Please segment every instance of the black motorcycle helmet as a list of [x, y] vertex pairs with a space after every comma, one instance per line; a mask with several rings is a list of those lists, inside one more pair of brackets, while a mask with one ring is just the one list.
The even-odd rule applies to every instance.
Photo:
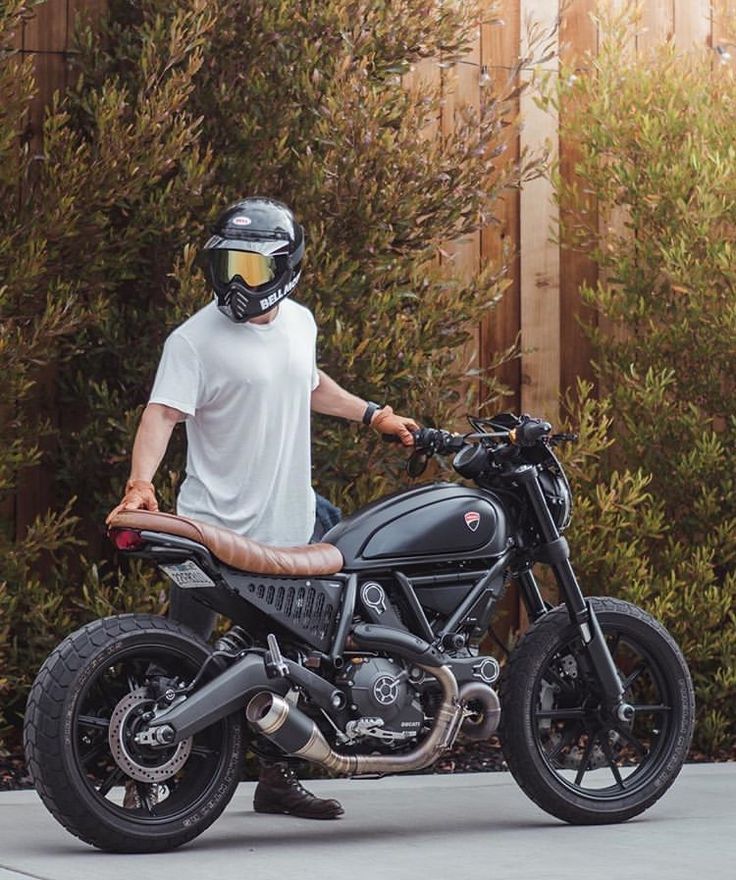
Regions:
[[299, 281], [304, 250], [304, 231], [289, 208], [281, 202], [263, 197], [249, 197], [232, 204], [220, 214], [212, 228], [212, 235], [202, 248], [208, 275], [214, 289], [220, 311], [236, 323], [244, 323], [267, 312], [293, 291]]

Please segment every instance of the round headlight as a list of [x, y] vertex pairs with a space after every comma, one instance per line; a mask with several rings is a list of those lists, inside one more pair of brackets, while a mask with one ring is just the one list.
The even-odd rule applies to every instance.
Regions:
[[554, 522], [560, 531], [564, 531], [570, 523], [572, 508], [572, 495], [569, 484], [564, 474], [544, 468], [539, 471], [539, 480]]

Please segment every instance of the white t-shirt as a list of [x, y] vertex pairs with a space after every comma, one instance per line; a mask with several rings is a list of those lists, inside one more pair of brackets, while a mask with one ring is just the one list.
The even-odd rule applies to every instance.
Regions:
[[281, 301], [276, 317], [268, 324], [236, 324], [219, 311], [214, 301], [197, 312], [167, 337], [149, 401], [176, 408], [187, 415], [187, 475], [181, 487], [177, 504], [178, 514], [225, 527], [259, 541], [280, 546], [306, 544], [314, 530], [315, 500], [311, 482], [310, 408], [311, 392], [319, 383], [316, 365], [316, 325], [310, 310], [289, 299]]

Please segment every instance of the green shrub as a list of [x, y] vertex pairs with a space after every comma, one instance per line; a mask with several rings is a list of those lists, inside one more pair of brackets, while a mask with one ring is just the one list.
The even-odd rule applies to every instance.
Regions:
[[[444, 242], [473, 232], [490, 219], [498, 194], [537, 170], [527, 156], [518, 164], [498, 162], [515, 115], [509, 97], [513, 78], [486, 92], [479, 110], [459, 106], [454, 132], [424, 140], [419, 133], [440, 119], [440, 90], [425, 83], [409, 93], [401, 77], [423, 58], [436, 57], [449, 67], [475, 38], [485, 3], [449, 4], [425, 0], [377, 3], [372, 0], [284, 0], [243, 4], [235, 0], [219, 0], [207, 7], [218, 23], [210, 33], [189, 106], [201, 120], [202, 141], [215, 158], [214, 178], [203, 194], [209, 205], [190, 227], [189, 248], [156, 240], [160, 287], [165, 275], [167, 295], [144, 330], [141, 359], [131, 365], [126, 335], [95, 340], [97, 376], [109, 377], [91, 406], [90, 442], [114, 451], [118, 486], [124, 481], [131, 436], [165, 333], [212, 297], [200, 274], [192, 274], [203, 223], [226, 202], [248, 194], [267, 194], [291, 204], [308, 232], [305, 271], [297, 296], [314, 310], [320, 332], [319, 363], [344, 386], [371, 399], [385, 400], [420, 419], [449, 422], [461, 402], [462, 390], [477, 391], [477, 373], [470, 374], [458, 355], [474, 327], [496, 303], [506, 285], [502, 266], [493, 265], [469, 279], [458, 279], [438, 258]], [[315, 477], [319, 489], [348, 510], [394, 487], [399, 460], [354, 426], [319, 416], [314, 431]], [[113, 4], [101, 41], [88, 31], [81, 61], [86, 81], [99, 87], [113, 77], [133, 92], [140, 87], [140, 57], [150, 23], [192, 3], [148, 2]], [[98, 512], [110, 504], [109, 487], [95, 471], [88, 478], [103, 491]], [[86, 442], [76, 444], [72, 473], [91, 457]], [[491, 399], [501, 390], [487, 372], [485, 394]], [[102, 437], [95, 429], [105, 408], [109, 427]], [[181, 469], [181, 457], [173, 459], [175, 476]]]
[[[3, 205], [17, 207], [0, 215], [0, 369], [4, 378], [0, 390], [0, 490], [3, 502], [0, 541], [0, 736], [21, 717], [27, 689], [44, 656], [81, 618], [83, 600], [78, 548], [85, 537], [99, 535], [102, 506], [94, 504], [95, 494], [106, 494], [109, 503], [120, 488], [110, 484], [115, 443], [109, 442], [131, 418], [122, 405], [128, 367], [146, 359], [148, 369], [156, 354], [139, 348], [137, 329], [149, 319], [140, 309], [158, 290], [167, 270], [156, 259], [157, 247], [177, 247], [192, 230], [184, 212], [198, 211], [198, 198], [211, 174], [211, 158], [199, 143], [199, 123], [185, 108], [201, 58], [202, 37], [212, 20], [209, 15], [180, 13], [150, 24], [150, 41], [140, 55], [141, 86], [134, 95], [118, 80], [110, 78], [98, 88], [89, 88], [82, 77], [70, 99], [56, 95], [44, 118], [42, 147], [31, 146], [24, 134], [28, 110], [36, 89], [30, 64], [11, 49], [12, 36], [35, 4], [13, 0], [0, 9], [0, 195]], [[22, 470], [36, 466], [44, 455], [58, 470], [58, 502], [23, 533], [16, 534], [12, 501]], [[42, 414], [35, 392], [40, 380], [60, 382], [60, 413]], [[102, 401], [92, 423], [89, 408]], [[55, 440], [41, 449], [39, 438]], [[108, 335], [118, 343], [105, 348]]]
[[[507, 284], [501, 264], [467, 278], [459, 278], [439, 262], [441, 244], [487, 224], [500, 192], [539, 170], [536, 159], [504, 164], [499, 158], [516, 121], [511, 94], [514, 76], [485, 91], [479, 108], [458, 107], [454, 133], [423, 140], [421, 130], [440, 120], [440, 90], [425, 83], [407, 92], [401, 77], [423, 58], [438, 57], [449, 68], [476, 35], [484, 3], [450, 4], [436, 0], [400, 0], [396, 2], [282, 0], [244, 4], [231, 0], [112, 0], [100, 29], [79, 28], [74, 86], [49, 109], [35, 187], [26, 194], [27, 214], [0, 227], [0, 259], [10, 278], [19, 278], [38, 249], [48, 249], [43, 276], [32, 277], [28, 296], [49, 292], [50, 318], [61, 313], [69, 323], [40, 342], [43, 358], [54, 365], [62, 414], [47, 461], [55, 469], [57, 505], [42, 522], [59, 536], [39, 542], [57, 547], [54, 564], [34, 575], [33, 558], [3, 570], [1, 646], [6, 705], [16, 719], [41, 656], [73, 623], [116, 610], [161, 609], [166, 599], [158, 579], [137, 565], [117, 569], [102, 539], [103, 516], [117, 500], [128, 472], [132, 439], [167, 332], [211, 298], [194, 260], [208, 223], [227, 201], [249, 194], [270, 194], [291, 204], [307, 228], [308, 246], [300, 298], [313, 308], [320, 326], [320, 361], [329, 373], [354, 392], [383, 401], [423, 420], [448, 423], [462, 403], [477, 409], [478, 372], [468, 370], [458, 356], [480, 319], [494, 306]], [[402, 458], [357, 428], [320, 418], [315, 427], [315, 470], [318, 487], [348, 510], [395, 486]], [[8, 203], [17, 204], [20, 163], [28, 161], [27, 151], [16, 155], [24, 103], [2, 103], [0, 143], [12, 164], [2, 165]], [[184, 460], [181, 429], [157, 481], [163, 509], [171, 509]], [[34, 90], [30, 70], [4, 49], [0, 63], [3, 95], [21, 69], [26, 96]], [[16, 460], [6, 455], [10, 492], [19, 467], [38, 461], [30, 429]], [[0, 33], [6, 35], [29, 5], [16, 2], [0, 10]], [[3, 317], [13, 321], [23, 288], [3, 300]], [[484, 393], [489, 399], [500, 391], [489, 374]], [[28, 382], [37, 380], [38, 360], [29, 359]], [[8, 515], [8, 548], [21, 547], [12, 534]], [[53, 216], [53, 237], [42, 218]], [[20, 394], [6, 398], [11, 409]]]
[[[597, 313], [598, 326], [588, 327], [595, 348], [598, 374], [615, 444], [579, 480], [581, 522], [574, 535], [589, 590], [605, 589], [644, 605], [664, 621], [684, 649], [693, 673], [699, 706], [698, 746], [711, 753], [733, 742], [736, 732], [736, 498], [732, 452], [736, 438], [736, 260], [736, 177], [736, 94], [733, 68], [718, 62], [711, 49], [678, 54], [670, 43], [634, 59], [626, 51], [634, 36], [635, 16], [604, 19], [600, 53], [575, 72], [563, 70], [557, 91], [546, 99], [566, 105], [560, 135], [578, 148], [577, 184], [557, 179], [557, 190], [566, 220], [560, 234], [564, 245], [586, 251], [600, 267], [600, 283], [582, 289], [582, 297]], [[619, 508], [608, 536], [593, 522], [613, 505]], [[632, 508], [623, 499], [645, 488], [652, 501]], [[620, 477], [615, 468], [634, 468], [639, 476]]]

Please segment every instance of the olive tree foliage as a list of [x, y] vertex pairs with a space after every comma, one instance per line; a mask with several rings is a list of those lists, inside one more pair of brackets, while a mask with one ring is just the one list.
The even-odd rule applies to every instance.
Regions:
[[[477, 9], [433, 2], [254, 3], [246, 23], [227, 16], [232, 23], [205, 73], [206, 87], [201, 94], [222, 95], [207, 121], [209, 136], [225, 158], [228, 184], [247, 179], [252, 190], [276, 195], [294, 206], [307, 229], [306, 272], [300, 295], [314, 310], [320, 332], [320, 364], [340, 382], [368, 398], [389, 402], [421, 419], [446, 420], [457, 401], [462, 371], [456, 355], [470, 328], [499, 293], [498, 266], [465, 284], [442, 272], [436, 260], [441, 243], [477, 228], [497, 195], [501, 174], [492, 155], [502, 120], [497, 108], [467, 115], [448, 138], [421, 138], [420, 134], [439, 114], [439, 94], [428, 88], [413, 93], [402, 86], [401, 76], [423, 57], [460, 54], [477, 30]], [[385, 454], [366, 443], [363, 433], [324, 418], [316, 424], [315, 443], [321, 488], [349, 508], [392, 486], [394, 476], [378, 464]]]
[[[576, 181], [556, 180], [564, 221], [560, 234], [563, 245], [587, 253], [598, 265], [600, 282], [582, 289], [582, 297], [593, 309], [597, 321], [587, 328], [594, 343], [598, 376], [604, 393], [599, 404], [611, 429], [581, 476], [582, 518], [573, 538], [592, 591], [608, 589], [643, 605], [664, 621], [684, 649], [693, 673], [699, 705], [698, 745], [713, 753], [736, 738], [736, 496], [732, 458], [736, 434], [736, 260], [736, 182], [732, 171], [736, 154], [736, 97], [734, 69], [710, 49], [679, 51], [671, 43], [633, 58], [629, 50], [640, 22], [635, 5], [616, 15], [602, 12], [600, 52], [575, 71], [563, 71], [556, 91], [548, 93], [547, 100], [564, 106], [561, 135], [577, 148]], [[624, 468], [632, 468], [627, 491], [607, 495], [602, 486], [620, 484]], [[601, 531], [602, 511], [616, 514], [608, 531]]]
[[[3, 500], [0, 563], [0, 736], [20, 718], [27, 688], [43, 657], [79, 618], [81, 595], [77, 557], [84, 538], [101, 531], [100, 524], [82, 519], [96, 508], [94, 495], [112, 497], [111, 435], [119, 430], [110, 420], [126, 419], [126, 382], [126, 370], [152, 354], [138, 345], [146, 337], [137, 330], [167, 270], [156, 258], [158, 248], [179, 247], [192, 232], [184, 214], [197, 208], [197, 192], [203, 192], [212, 172], [211, 156], [200, 142], [200, 124], [187, 106], [195, 73], [201, 64], [203, 39], [213, 20], [203, 4], [149, 24], [149, 39], [140, 56], [141, 83], [135, 93], [114, 76], [92, 90], [81, 77], [70, 95], [56, 95], [46, 111], [40, 145], [26, 137], [29, 110], [36, 91], [31, 62], [13, 50], [13, 36], [37, 3], [11, 0], [0, 9], [0, 188], [4, 210], [0, 218], [0, 339], [1, 399], [0, 490]], [[46, 475], [58, 469], [57, 503], [23, 531], [16, 529], [13, 502], [22, 472], [39, 464], [45, 455]], [[57, 413], [40, 413], [35, 394], [40, 378], [50, 378], [59, 382], [60, 407]], [[43, 437], [54, 441], [40, 446]]]
[[[501, 391], [489, 373], [480, 399], [477, 368], [468, 369], [466, 344], [475, 325], [491, 311], [507, 284], [501, 263], [462, 279], [442, 252], [443, 244], [491, 222], [499, 194], [539, 171], [537, 158], [503, 161], [503, 149], [516, 128], [514, 72], [483, 90], [478, 108], [458, 106], [451, 131], [440, 130], [444, 87], [416, 76], [410, 89], [405, 76], [425, 58], [449, 71], [474, 39], [490, 4], [408, 0], [394, 2], [281, 0], [245, 4], [230, 0], [110, 0], [106, 17], [93, 25], [80, 18], [68, 89], [47, 110], [41, 148], [32, 156], [22, 134], [34, 85], [31, 67], [11, 50], [11, 35], [34, 3], [12, 0], [0, 10], [0, 143], [5, 204], [19, 205], [0, 220], [2, 363], [9, 378], [3, 389], [2, 491], [10, 499], [21, 467], [34, 467], [43, 455], [36, 441], [43, 430], [54, 435], [44, 454], [47, 474], [54, 473], [56, 503], [26, 535], [14, 535], [12, 511], [4, 508], [0, 649], [5, 717], [17, 723], [30, 681], [43, 656], [64, 632], [90, 615], [165, 607], [163, 586], [153, 572], [114, 560], [105, 547], [103, 521], [127, 478], [132, 440], [167, 332], [212, 298], [196, 256], [214, 216], [231, 200], [255, 193], [290, 203], [307, 232], [307, 254], [298, 297], [313, 309], [319, 326], [319, 364], [350, 390], [426, 421], [447, 424], [467, 407], [476, 410]], [[356, 427], [320, 417], [314, 431], [316, 485], [348, 510], [396, 486], [402, 458]], [[183, 467], [183, 435], [179, 428], [156, 481], [162, 508], [171, 510]], [[58, 386], [59, 413], [48, 423], [40, 422], [27, 399], [47, 364]]]
[[[313, 309], [319, 326], [319, 365], [356, 394], [389, 403], [423, 420], [447, 422], [459, 409], [480, 407], [477, 397], [464, 400], [460, 389], [477, 389], [477, 363], [471, 376], [458, 355], [473, 328], [496, 303], [507, 283], [502, 265], [493, 265], [463, 281], [440, 256], [442, 245], [490, 223], [499, 194], [537, 171], [538, 162], [524, 155], [516, 164], [500, 160], [514, 125], [514, 73], [483, 93], [479, 108], [458, 107], [452, 130], [442, 136], [438, 124], [443, 96], [439, 83], [419, 79], [408, 89], [403, 77], [425, 58], [450, 69], [476, 37], [489, 4], [407, 0], [397, 2], [284, 0], [243, 4], [235, 0], [219, 0], [208, 8], [217, 18], [189, 106], [202, 120], [202, 135], [217, 162], [215, 185], [210, 189], [211, 215], [228, 202], [246, 195], [267, 195], [288, 202], [306, 228], [307, 242], [303, 279], [295, 296]], [[317, 419], [314, 438], [317, 488], [348, 509], [394, 487], [398, 463], [354, 428], [334, 420]], [[98, 82], [113, 74], [136, 86], [140, 26], [153, 17], [171, 15], [172, 3], [153, 2], [113, 5], [106, 40], [89, 48]], [[198, 238], [193, 234], [189, 247], [174, 255], [168, 329], [212, 297], [196, 265]], [[500, 391], [489, 370], [484, 395], [492, 399]]]

